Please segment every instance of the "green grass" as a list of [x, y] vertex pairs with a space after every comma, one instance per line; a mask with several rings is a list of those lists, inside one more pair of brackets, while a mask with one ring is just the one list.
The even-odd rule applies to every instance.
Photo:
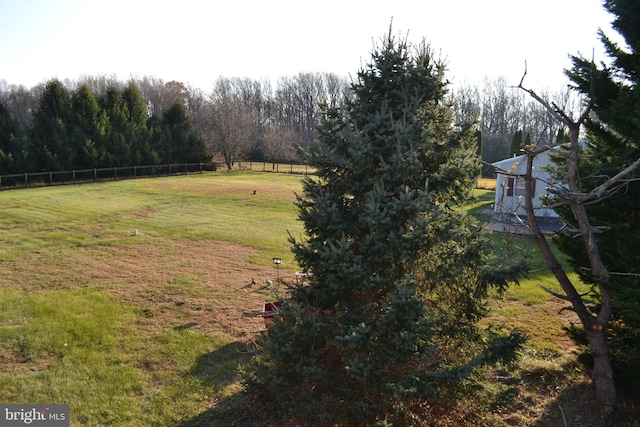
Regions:
[[[148, 330], [156, 319], [171, 312], [170, 300], [177, 307], [187, 306], [191, 298], [210, 299], [226, 304], [234, 297], [227, 291], [211, 287], [195, 274], [180, 272], [181, 259], [174, 260], [177, 270], [173, 278], [155, 284], [147, 293], [150, 303], [142, 308], [109, 292], [120, 287], [118, 283], [98, 287], [91, 283], [92, 275], [101, 273], [77, 261], [88, 250], [108, 258], [111, 252], [100, 248], [113, 248], [115, 253], [137, 245], [168, 247], [179, 241], [222, 240], [258, 249], [251, 262], [271, 267], [271, 257], [275, 252], [284, 259], [284, 267], [295, 269], [287, 241], [288, 233], [301, 234], [301, 226], [296, 219], [293, 191], [300, 188], [300, 176], [274, 174], [222, 173], [9, 191], [0, 193], [0, 270], [4, 278], [0, 283], [0, 402], [71, 403], [71, 425], [171, 425], [198, 415], [216, 398], [237, 387], [237, 365], [249, 355], [236, 351], [235, 338], [222, 329], [213, 334], [190, 328], [191, 323], [176, 315], [158, 327]], [[25, 274], [15, 274], [15, 265], [34, 262], [32, 269]]]
[[117, 400], [116, 404], [127, 411], [127, 392], [142, 388], [143, 378], [135, 369], [123, 363], [123, 356], [120, 349], [122, 327], [131, 317], [129, 311], [106, 295], [96, 290], [56, 291], [27, 295], [11, 290], [1, 290], [0, 295], [0, 305], [3, 313], [0, 319], [0, 335], [3, 345], [1, 352], [2, 359], [14, 362], [14, 369], [0, 373], [0, 402], [71, 402], [74, 412], [80, 413], [82, 408], [100, 407], [101, 396], [108, 396]]
[[[224, 241], [256, 249], [247, 261], [253, 266], [273, 268], [271, 256], [283, 257], [283, 269], [296, 270], [288, 241], [288, 232], [297, 237], [304, 233], [294, 205], [294, 192], [301, 192], [300, 176], [270, 173], [232, 172], [30, 189], [0, 192], [0, 403], [70, 403], [72, 425], [152, 426], [177, 425], [197, 418], [217, 400], [235, 395], [239, 388], [237, 367], [249, 359], [243, 338], [211, 320], [217, 309], [224, 314], [242, 294], [225, 286], [227, 276], [211, 279], [188, 269], [189, 261], [170, 248], [187, 244], [206, 251], [206, 242]], [[542, 269], [494, 300], [492, 320], [523, 329], [531, 339], [527, 346], [525, 369], [540, 375], [541, 366], [557, 376], [553, 358], [563, 353], [556, 340], [562, 334], [561, 321], [551, 315], [540, 317], [540, 310], [555, 299], [540, 288], [539, 284], [557, 289], [553, 279]], [[170, 253], [170, 276], [159, 275], [154, 283], [129, 277], [127, 270], [106, 280], [87, 260], [102, 260], [102, 266], [122, 262], [122, 253], [142, 254], [154, 247]], [[493, 236], [495, 247], [507, 257], [511, 250], [535, 258], [536, 248], [524, 239], [506, 243], [503, 237]], [[465, 207], [481, 220], [487, 220], [486, 210], [493, 201], [493, 191], [476, 189], [478, 200]], [[136, 293], [127, 291], [127, 283], [141, 287]], [[147, 268], [152, 271], [165, 260]]]
[[481, 189], [475, 189], [474, 192], [474, 199], [466, 204], [464, 208], [480, 221], [487, 222], [490, 218], [489, 210], [492, 210], [491, 204], [492, 204], [494, 200], [494, 196], [495, 192], [493, 191]]
[[[130, 323], [136, 320], [132, 311], [98, 289], [87, 289], [71, 291], [56, 291], [27, 295], [11, 290], [0, 290], [0, 338], [3, 343], [0, 353], [0, 360], [12, 363], [12, 368], [0, 372], [0, 402], [71, 403], [72, 422], [84, 425], [164, 425], [197, 413], [198, 405], [206, 405], [206, 396], [215, 396], [216, 388], [212, 381], [204, 380], [189, 374], [197, 369], [198, 357], [216, 347], [227, 345], [230, 339], [182, 330], [166, 330], [150, 337], [136, 337]], [[155, 362], [159, 368], [154, 376], [138, 366]], [[140, 414], [145, 414], [144, 422], [140, 421]], [[172, 369], [164, 369], [166, 363]]]
[[[130, 238], [134, 229], [161, 244], [166, 239], [212, 239], [238, 243], [270, 252], [288, 247], [288, 232], [295, 236], [301, 235], [303, 226], [295, 220], [294, 191], [300, 191], [300, 176], [277, 174], [224, 173], [215, 175], [192, 175], [187, 177], [147, 179], [2, 192], [0, 199], [2, 203], [2, 220], [0, 224], [0, 260], [16, 259], [26, 252], [57, 246], [84, 246], [133, 244], [138, 240]], [[255, 258], [266, 265], [270, 260], [267, 254]], [[185, 179], [190, 185], [176, 184]], [[284, 253], [285, 261], [293, 260]], [[259, 189], [254, 196], [252, 189]]]

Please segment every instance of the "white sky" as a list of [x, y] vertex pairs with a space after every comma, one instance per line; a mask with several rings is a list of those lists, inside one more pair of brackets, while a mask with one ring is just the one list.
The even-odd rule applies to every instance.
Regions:
[[504, 77], [509, 83], [517, 84], [523, 72], [525, 59], [529, 65], [525, 85], [536, 90], [561, 88], [566, 82], [562, 71], [570, 65], [568, 55], [580, 52], [589, 58], [595, 48], [595, 61], [605, 60], [597, 34], [598, 27], [613, 37], [612, 18], [603, 8], [600, 0], [231, 0], [224, 1], [210, 0], [0, 0], [0, 80], [29, 87], [53, 78], [76, 79], [83, 75], [114, 75], [122, 81], [132, 77], [152, 76], [167, 81], [178, 80], [208, 92], [218, 77], [248, 77], [256, 80], [296, 75], [300, 72], [332, 72], [342, 76], [354, 76], [363, 62], [368, 62], [373, 46], [388, 30], [393, 18], [393, 35], [408, 35], [410, 41], [418, 42], [423, 38], [448, 60], [447, 77], [455, 83], [481, 84], [484, 78]]

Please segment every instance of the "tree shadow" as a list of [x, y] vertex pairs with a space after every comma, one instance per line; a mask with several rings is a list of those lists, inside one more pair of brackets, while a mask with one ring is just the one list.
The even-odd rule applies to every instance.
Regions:
[[183, 421], [175, 427], [207, 427], [211, 426], [240, 427], [265, 427], [280, 426], [284, 427], [297, 425], [284, 423], [282, 419], [278, 416], [278, 412], [264, 402], [260, 401], [254, 396], [241, 392], [239, 392], [221, 399], [215, 402], [215, 406], [188, 420]]
[[[519, 377], [513, 378], [516, 389], [509, 389], [505, 394], [503, 404], [503, 425], [521, 425], [517, 413], [527, 414], [526, 418], [532, 427], [568, 426], [573, 427], [600, 427], [605, 426], [638, 427], [637, 421], [640, 417], [640, 396], [636, 393], [628, 390], [620, 392], [622, 404], [615, 412], [606, 412], [597, 402], [593, 385], [590, 381], [578, 379], [568, 379], [571, 371], [576, 369], [575, 361], [552, 368], [541, 366], [530, 368]], [[284, 418], [273, 402], [257, 395], [238, 390], [212, 401], [212, 407], [193, 417], [180, 422], [176, 427], [232, 426], [267, 427], [276, 425], [285, 427], [302, 425], [294, 420]], [[247, 366], [254, 355], [260, 355], [260, 351], [253, 351], [255, 347], [245, 341], [235, 341], [216, 350], [200, 356], [191, 374], [199, 379], [220, 389], [239, 382], [241, 378], [239, 367]], [[545, 403], [535, 400], [552, 394], [556, 396]], [[519, 394], [517, 389], [526, 390], [526, 396], [515, 397]], [[537, 407], [534, 411], [539, 414], [534, 421], [530, 410]]]
[[185, 324], [174, 326], [172, 329], [177, 332], [186, 330], [194, 327], [198, 325], [198, 323], [194, 322], [190, 322]]
[[537, 427], [561, 426], [599, 427], [603, 426], [636, 427], [640, 415], [640, 403], [636, 394], [622, 391], [619, 394], [620, 405], [614, 410], [608, 410], [601, 405], [596, 398], [593, 382], [588, 381], [581, 381], [574, 384], [570, 384], [559, 392], [556, 398], [546, 405], [542, 414], [532, 426]]
[[556, 398], [545, 407], [542, 415], [532, 427], [563, 426], [599, 427], [605, 425], [602, 412], [595, 398], [595, 394], [592, 385], [588, 383], [583, 383], [572, 386], [570, 386], [561, 391]]
[[[176, 427], [232, 426], [238, 426], [265, 427], [274, 425], [274, 419], [269, 415], [275, 413], [267, 402], [260, 401], [258, 397], [249, 395], [241, 389], [226, 396], [216, 399], [213, 403], [213, 407], [190, 419], [181, 421]], [[255, 341], [235, 341], [199, 357], [191, 374], [195, 377], [219, 390], [241, 381], [240, 369], [250, 363], [252, 356], [260, 354], [260, 337], [258, 334]]]
[[238, 367], [248, 364], [251, 358], [251, 353], [247, 351], [247, 344], [243, 341], [238, 340], [217, 348], [216, 350], [201, 355], [197, 358], [196, 363], [190, 374], [207, 384], [212, 385], [218, 389], [222, 389], [240, 380], [240, 376]]

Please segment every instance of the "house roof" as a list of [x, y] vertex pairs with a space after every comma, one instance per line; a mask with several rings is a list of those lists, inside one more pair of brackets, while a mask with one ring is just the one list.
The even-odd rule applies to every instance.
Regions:
[[520, 156], [515, 156], [511, 158], [504, 159], [496, 162], [494, 162], [491, 164], [497, 168], [504, 170], [509, 170], [516, 162], [519, 163], [523, 162], [525, 159], [525, 155], [518, 155]]
[[[497, 173], [502, 173], [499, 171], [508, 171], [513, 169], [513, 165], [517, 163], [520, 169], [520, 165], [524, 165], [526, 161], [526, 157], [523, 153], [523, 155], [516, 156], [491, 163], [497, 169]], [[549, 163], [550, 151], [551, 150], [547, 150], [535, 156], [533, 164], [535, 169], [545, 165]], [[559, 150], [562, 148], [558, 146], [555, 146], [550, 149], [552, 150]]]

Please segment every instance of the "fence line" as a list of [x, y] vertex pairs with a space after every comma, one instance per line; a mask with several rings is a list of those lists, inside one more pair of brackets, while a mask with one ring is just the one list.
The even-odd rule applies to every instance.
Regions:
[[[228, 171], [226, 164], [218, 162], [211, 162], [207, 163], [192, 163], [157, 165], [102, 168], [83, 169], [67, 171], [25, 173], [0, 175], [0, 190], [4, 190], [55, 185], [76, 184], [80, 183], [109, 181], [127, 179], [134, 179], [140, 177], [158, 177], [196, 173], [215, 172], [219, 170]], [[231, 171], [249, 170], [250, 171], [306, 174], [311, 173], [308, 165], [294, 164], [283, 164], [263, 162], [252, 162], [235, 162]]]

